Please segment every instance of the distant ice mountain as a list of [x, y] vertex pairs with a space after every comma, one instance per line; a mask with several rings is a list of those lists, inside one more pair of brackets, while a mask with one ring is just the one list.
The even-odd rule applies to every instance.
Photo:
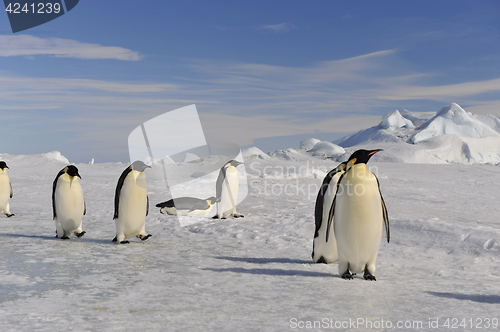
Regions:
[[13, 164], [32, 165], [46, 165], [47, 163], [51, 164], [55, 163], [56, 164], [62, 164], [69, 165], [70, 163], [67, 158], [62, 155], [59, 151], [54, 151], [46, 153], [29, 155], [12, 155], [4, 153], [0, 153], [0, 160], [5, 160], [9, 166], [9, 161]]
[[384, 115], [381, 122], [376, 126], [362, 130], [333, 142], [347, 150], [347, 155], [360, 148], [372, 149], [383, 148], [385, 152], [373, 156], [375, 161], [419, 163], [461, 163], [465, 164], [478, 163], [500, 164], [500, 119], [492, 115], [477, 115], [467, 112], [456, 103], [452, 103], [435, 113], [429, 112], [412, 112], [405, 110], [395, 110]]
[[451, 105], [444, 107], [436, 113], [436, 115], [421, 125], [411, 137], [411, 141], [414, 143], [418, 143], [434, 137], [449, 134], [456, 135], [460, 137], [481, 138], [483, 137], [494, 136], [500, 137], [499, 133], [485, 123], [474, 117], [471, 113], [464, 110], [457, 104], [453, 103]]

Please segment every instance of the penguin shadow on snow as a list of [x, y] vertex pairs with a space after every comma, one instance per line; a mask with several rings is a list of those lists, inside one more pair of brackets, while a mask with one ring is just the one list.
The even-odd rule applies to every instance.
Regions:
[[52, 236], [40, 235], [34, 235], [20, 234], [2, 233], [4, 234], [0, 234], [0, 237], [20, 238], [26, 238], [35, 239], [37, 238], [47, 240], [56, 240], [60, 241], [60, 239], [58, 239]]
[[232, 272], [237, 273], [256, 274], [260, 275], [281, 276], [291, 276], [314, 277], [338, 277], [338, 274], [333, 274], [321, 272], [309, 271], [295, 270], [273, 269], [257, 269], [235, 268], [203, 268], [202, 270], [217, 272]]
[[[252, 274], [283, 276], [292, 276], [315, 277], [338, 277], [338, 274], [334, 274], [323, 272], [309, 271], [297, 270], [275, 269], [270, 268], [266, 269], [260, 268], [249, 268], [251, 269], [243, 268], [205, 268], [202, 270], [206, 270], [216, 272], [228, 272]], [[298, 260], [286, 258], [256, 258], [234, 257], [226, 257], [222, 256], [220, 257], [215, 257], [216, 259], [257, 264], [269, 264], [273, 263], [284, 264], [299, 264], [316, 265], [308, 260]]]
[[500, 296], [498, 295], [494, 295], [472, 294], [449, 293], [433, 292], [429, 291], [425, 293], [427, 293], [438, 297], [455, 299], [460, 300], [465, 300], [482, 303], [499, 304], [500, 302]]
[[288, 264], [312, 264], [314, 263], [309, 260], [299, 260], [287, 258], [255, 258], [235, 257], [225, 257], [223, 256], [214, 258], [218, 259], [231, 261], [235, 261], [259, 264], [279, 263]]
[[63, 242], [69, 242], [67, 243], [76, 242], [80, 243], [83, 242], [89, 242], [94, 243], [111, 245], [116, 246], [110, 239], [93, 239], [88, 237], [84, 238], [76, 238], [78, 237], [71, 238], [67, 241], [62, 239], [60, 239], [54, 236], [46, 235], [36, 235], [18, 234], [4, 233], [0, 235], [0, 237], [19, 238], [40, 239], [54, 241]]

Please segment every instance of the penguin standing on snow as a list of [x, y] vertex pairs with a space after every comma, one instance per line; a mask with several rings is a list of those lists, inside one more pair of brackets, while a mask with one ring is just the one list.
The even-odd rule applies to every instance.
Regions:
[[[347, 162], [343, 162], [334, 169], [329, 172], [325, 177], [318, 193], [315, 206], [315, 232], [314, 236], [312, 258], [315, 263], [332, 263], [338, 260], [337, 246], [335, 238], [333, 235], [333, 224], [328, 222], [330, 211], [337, 189], [337, 183], [342, 174], [344, 174]], [[330, 233], [331, 235], [328, 242], [326, 242], [326, 233], [328, 225], [330, 225]]]
[[8, 167], [5, 161], [0, 161], [0, 213], [4, 214], [9, 217], [15, 216], [10, 211], [10, 206], [9, 201], [11, 197], [12, 199], [13, 193], [12, 188], [7, 172]]
[[185, 216], [197, 216], [204, 215], [210, 212], [213, 205], [216, 201], [216, 197], [211, 197], [204, 200], [192, 197], [178, 197], [180, 198], [171, 199], [165, 202], [160, 203], [156, 204], [156, 207], [160, 207], [161, 214], [166, 213], [170, 215]]
[[[384, 201], [380, 192], [379, 183], [375, 175], [367, 169], [366, 164], [373, 155], [382, 150], [378, 150], [358, 150], [351, 155], [347, 164], [346, 171], [339, 180], [337, 192], [331, 209], [329, 222], [334, 222], [334, 235], [336, 239], [339, 259], [339, 276], [345, 279], [352, 279], [352, 273], [364, 273], [365, 280], [375, 280], [376, 261], [385, 223], [387, 242], [390, 238], [388, 214]], [[326, 240], [333, 236], [327, 229]]]
[[145, 232], [145, 219], [148, 214], [149, 206], [149, 200], [147, 195], [146, 178], [144, 170], [149, 167], [141, 161], [136, 161], [123, 171], [118, 181], [115, 193], [115, 202], [114, 217], [116, 229], [116, 235], [112, 242], [126, 243], [130, 243], [125, 240], [135, 236], [143, 240], [147, 239], [152, 235]]
[[217, 219], [224, 219], [230, 216], [232, 216], [236, 218], [243, 217], [243, 215], [236, 213], [236, 206], [239, 188], [239, 183], [238, 172], [236, 167], [244, 163], [235, 160], [231, 160], [224, 165], [220, 170], [216, 185], [216, 197], [218, 202], [217, 207], [217, 214], [212, 218]]
[[57, 238], [64, 239], [69, 239], [73, 234], [81, 238], [86, 232], [82, 230], [82, 218], [86, 211], [82, 188], [79, 182], [80, 175], [76, 166], [70, 165], [61, 170], [57, 175], [53, 183], [52, 197], [53, 217], [56, 227]]

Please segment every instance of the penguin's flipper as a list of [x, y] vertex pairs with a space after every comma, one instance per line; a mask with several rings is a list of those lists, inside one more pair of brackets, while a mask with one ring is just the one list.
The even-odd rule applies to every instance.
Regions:
[[115, 207], [114, 211], [114, 215], [113, 219], [114, 219], [118, 218], [118, 214], [120, 199], [120, 195], [121, 189], [123, 186], [125, 179], [130, 172], [132, 171], [132, 167], [129, 166], [129, 167], [124, 170], [121, 175], [118, 181], [115, 193], [114, 207]]
[[147, 207], [146, 212], [146, 216], [148, 216], [149, 210], [149, 198], [147, 195], [147, 204], [146, 209]]
[[13, 196], [13, 193], [12, 186], [10, 183], [10, 198], [14, 197]]
[[321, 226], [324, 206], [323, 207], [324, 199], [324, 194], [328, 186], [329, 185], [323, 183], [318, 193], [315, 205], [315, 229], [314, 238], [318, 237], [319, 230]]
[[84, 200], [84, 210], [83, 215], [86, 215], [86, 204]]
[[52, 199], [53, 215], [53, 219], [55, 219], [57, 215], [56, 214], [55, 196], [55, 192], [57, 183], [59, 177], [65, 173], [65, 169], [62, 169], [57, 175], [53, 183]]
[[390, 238], [390, 234], [389, 223], [388, 214], [384, 200], [380, 191], [380, 186], [377, 177], [377, 182], [381, 199], [382, 209], [383, 217], [386, 230], [386, 232], [387, 242], [389, 243]]
[[204, 210], [208, 209], [210, 205], [205, 201], [200, 201], [202, 202], [197, 203], [191, 207], [188, 213], [197, 210]]
[[336, 203], [336, 195], [335, 197], [332, 204], [332, 205], [330, 209], [327, 226], [326, 235], [326, 242], [328, 242], [330, 234], [330, 230], [333, 220], [334, 216], [334, 212]]
[[223, 183], [226, 176], [225, 168], [224, 167], [225, 165], [220, 169], [219, 174], [216, 183], [216, 196], [217, 202], [219, 202], [221, 198], [222, 194]]
[[336, 193], [334, 198], [329, 212], [328, 223], [326, 233], [326, 242], [328, 242], [330, 230], [333, 220], [334, 216], [334, 212], [336, 203], [337, 194], [343, 177], [348, 172], [344, 172], [340, 177], [337, 183]]

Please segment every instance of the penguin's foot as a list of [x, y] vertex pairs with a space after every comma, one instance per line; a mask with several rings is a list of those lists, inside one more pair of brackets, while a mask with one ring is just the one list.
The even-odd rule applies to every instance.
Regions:
[[86, 232], [87, 231], [83, 231], [79, 233], [75, 233], [75, 235], [79, 238], [83, 236]]
[[70, 239], [69, 238], [69, 237], [65, 235], [64, 235], [60, 238], [64, 240]]
[[5, 215], [9, 218], [13, 216], [15, 216], [15, 214], [7, 214]]
[[244, 216], [240, 214], [236, 213], [232, 216], [235, 218], [243, 218]]
[[369, 269], [365, 269], [364, 274], [363, 276], [365, 280], [376, 281], [376, 280], [375, 276], [371, 274], [368, 270]]
[[143, 241], [147, 240], [147, 239], [153, 235], [149, 234], [147, 235], [138, 235], [139, 238]]
[[131, 242], [124, 240], [119, 243], [121, 244], [128, 244]]
[[113, 242], [117, 242], [117, 237], [116, 235], [112, 241]]
[[350, 270], [346, 270], [342, 275], [341, 277], [346, 280], [351, 280], [353, 279], [353, 275], [348, 271]]

